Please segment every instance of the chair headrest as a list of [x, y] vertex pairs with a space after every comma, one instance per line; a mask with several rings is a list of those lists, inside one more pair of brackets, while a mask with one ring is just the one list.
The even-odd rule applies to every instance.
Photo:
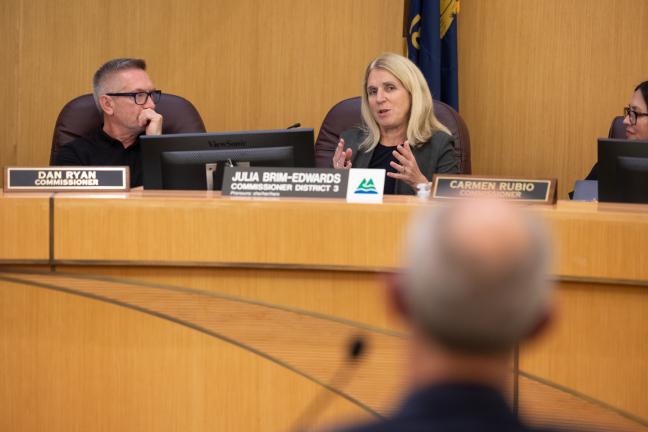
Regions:
[[620, 116], [616, 116], [613, 120], [610, 127], [608, 136], [609, 138], [624, 139], [626, 138], [625, 131], [625, 126], [623, 123], [624, 117]]

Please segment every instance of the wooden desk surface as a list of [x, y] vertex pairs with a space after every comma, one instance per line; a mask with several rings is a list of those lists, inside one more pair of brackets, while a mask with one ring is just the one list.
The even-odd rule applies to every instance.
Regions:
[[[398, 266], [403, 231], [413, 211], [423, 204], [414, 197], [387, 197], [382, 205], [350, 204], [335, 200], [259, 199], [255, 200], [220, 197], [218, 193], [196, 192], [155, 192], [141, 191], [117, 196], [58, 194], [54, 201], [54, 259], [61, 262], [82, 262], [105, 261], [155, 264], [202, 265], [275, 265], [368, 270], [389, 270]], [[554, 206], [533, 206], [550, 224], [555, 233], [556, 253], [555, 275], [572, 280], [609, 280], [648, 283], [648, 219], [648, 206], [587, 203], [560, 201]]]
[[50, 257], [50, 194], [4, 194], [0, 191], [0, 243], [0, 262], [19, 262], [28, 261], [34, 263], [46, 263]]
[[[412, 212], [423, 204], [414, 197], [387, 197], [382, 205], [350, 204], [338, 200], [259, 199], [255, 200], [221, 197], [218, 193], [188, 192], [138, 191], [124, 194], [0, 194], [0, 229], [4, 240], [0, 246], [0, 262], [16, 261], [39, 262], [50, 259], [48, 248], [52, 247], [52, 258], [58, 262], [106, 262], [140, 264], [217, 265], [265, 265], [374, 270], [392, 269], [398, 266], [402, 232]], [[555, 206], [533, 206], [554, 229], [557, 257], [555, 272], [558, 277], [648, 283], [648, 232], [648, 206], [587, 203], [559, 201]]]
[[382, 205], [347, 204], [343, 201], [321, 200], [283, 200], [222, 198], [208, 193], [139, 192], [121, 197], [59, 195], [54, 201], [54, 255], [56, 260], [65, 262], [106, 261], [140, 263], [174, 263], [180, 265], [270, 265], [378, 269], [393, 267], [397, 260], [400, 235], [416, 202], [405, 200], [389, 201]]

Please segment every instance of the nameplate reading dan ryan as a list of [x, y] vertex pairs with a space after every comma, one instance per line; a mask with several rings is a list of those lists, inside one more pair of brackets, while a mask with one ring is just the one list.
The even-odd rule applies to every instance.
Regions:
[[8, 167], [5, 171], [4, 192], [18, 191], [22, 192], [29, 191], [82, 191], [86, 192], [93, 191], [128, 191], [130, 186], [129, 173], [129, 167], [123, 166], [119, 167], [38, 167], [34, 168], [14, 167]]

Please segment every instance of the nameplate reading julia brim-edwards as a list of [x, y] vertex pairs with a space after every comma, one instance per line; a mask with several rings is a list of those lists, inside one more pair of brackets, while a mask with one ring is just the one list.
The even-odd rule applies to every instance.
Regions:
[[5, 171], [4, 192], [27, 192], [34, 191], [69, 192], [78, 191], [86, 192], [109, 191], [128, 191], [130, 187], [130, 176], [129, 167], [125, 166], [113, 167], [87, 167], [60, 167], [8, 167]]
[[260, 167], [225, 167], [221, 193], [226, 196], [251, 197], [308, 197], [345, 198], [348, 180], [349, 170], [340, 170], [324, 168], [282, 168]]
[[436, 174], [433, 179], [434, 184], [432, 192], [432, 198], [439, 199], [459, 199], [477, 197], [490, 197], [508, 200], [535, 203], [553, 204], [556, 199], [556, 179], [529, 179], [507, 178], [481, 177], [462, 175]]
[[286, 168], [252, 167], [225, 167], [221, 193], [226, 196], [251, 197], [294, 197], [325, 198], [346, 198], [347, 202], [362, 203], [382, 203], [385, 175], [385, 169], [342, 169], [320, 168]]

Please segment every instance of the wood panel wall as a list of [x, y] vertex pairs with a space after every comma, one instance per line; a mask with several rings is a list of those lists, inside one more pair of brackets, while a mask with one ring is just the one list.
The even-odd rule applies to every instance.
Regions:
[[384, 51], [402, 52], [403, 0], [218, 0], [105, 1], [97, 0], [5, 0], [0, 5], [0, 57], [3, 67], [0, 73], [0, 166], [48, 164], [53, 126], [61, 106], [74, 97], [91, 91], [91, 75], [107, 59], [123, 56], [143, 57], [148, 61], [150, 75], [160, 89], [187, 97], [198, 107], [209, 130], [214, 131], [285, 127], [295, 122], [318, 129], [327, 110], [339, 100], [359, 94], [363, 71], [369, 60]]
[[462, 0], [458, 31], [460, 88], [460, 110], [470, 129], [471, 136], [473, 173], [482, 174], [559, 178], [559, 197], [564, 198], [576, 179], [584, 178], [596, 159], [597, 137], [606, 136], [613, 117], [622, 113], [623, 106], [627, 105], [636, 84], [648, 78], [648, 56], [642, 54], [641, 41], [648, 39], [648, 3], [629, 0], [547, 0], [539, 1], [517, 0]]
[[[58, 112], [66, 101], [90, 89], [90, 76], [104, 60], [118, 56], [146, 57], [154, 81], [161, 89], [186, 96], [197, 105], [210, 131], [284, 127], [298, 121], [317, 130], [327, 110], [339, 99], [358, 94], [362, 71], [368, 60], [382, 51], [403, 52], [402, 27], [403, 0], [279, 0], [268, 2], [257, 0], [195, 0], [189, 3], [171, 0], [156, 1], [6, 0], [0, 6], [0, 57], [5, 65], [0, 72], [0, 165], [36, 165], [48, 162], [51, 133]], [[648, 37], [648, 3], [634, 0], [545, 0], [537, 3], [524, 0], [463, 0], [459, 21], [460, 110], [471, 131], [473, 171], [482, 174], [559, 178], [559, 196], [563, 198], [576, 180], [585, 176], [596, 158], [596, 137], [605, 136], [612, 118], [620, 113], [638, 82], [648, 78], [648, 57], [641, 54], [640, 41]]]

